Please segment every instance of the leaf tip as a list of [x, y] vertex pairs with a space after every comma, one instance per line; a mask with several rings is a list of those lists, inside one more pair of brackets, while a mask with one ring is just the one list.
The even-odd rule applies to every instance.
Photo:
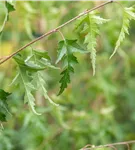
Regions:
[[59, 107], [58, 106], [60, 105], [54, 102], [48, 97], [49, 102], [55, 106]]
[[109, 58], [110, 59], [114, 56], [118, 48], [119, 47], [115, 47], [114, 51], [113, 52]]
[[110, 59], [115, 55], [116, 51], [114, 51], [109, 58]]
[[35, 106], [30, 106], [32, 110], [32, 111], [34, 114], [40, 116], [38, 115], [42, 115], [42, 114], [37, 112], [34, 107]]
[[43, 115], [42, 114], [37, 112], [34, 110], [33, 109], [33, 113], [39, 116], [39, 115]]

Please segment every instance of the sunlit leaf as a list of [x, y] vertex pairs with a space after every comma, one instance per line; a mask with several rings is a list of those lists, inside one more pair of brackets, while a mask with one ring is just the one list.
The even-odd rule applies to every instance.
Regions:
[[93, 71], [93, 75], [95, 75], [96, 61], [96, 52], [97, 40], [97, 36], [99, 33], [99, 25], [105, 23], [109, 21], [109, 20], [101, 18], [100, 16], [96, 16], [92, 11], [92, 13], [88, 13], [90, 14], [84, 16], [84, 17], [78, 19], [78, 20], [75, 27], [76, 31], [80, 33], [81, 34], [85, 34], [84, 44], [87, 44], [87, 48], [90, 53], [91, 60]]
[[[48, 68], [58, 69], [58, 68], [52, 65], [50, 61], [51, 60], [48, 54], [48, 52], [44, 51], [32, 50], [32, 54], [25, 58], [20, 54], [15, 55], [14, 58], [14, 59], [18, 65], [18, 72], [16, 76], [13, 80], [11, 84], [19, 84], [21, 89], [22, 88], [23, 88], [25, 93], [24, 100], [26, 104], [28, 102], [29, 105], [32, 110], [36, 115], [40, 115], [40, 113], [37, 113], [35, 109], [35, 99], [33, 95], [33, 91], [40, 90], [40, 88], [45, 98], [49, 100], [49, 102], [57, 106], [59, 106], [53, 102], [50, 98], [47, 93], [47, 91], [45, 87], [45, 81], [39, 71], [41, 71]], [[35, 82], [38, 85], [36, 86], [35, 87]]]
[[[50, 103], [56, 106], [58, 106], [58, 104], [54, 103], [50, 97], [49, 97], [46, 89], [45, 86], [46, 83], [44, 77], [43, 79], [43, 74], [42, 76], [41, 72], [38, 71], [35, 75], [35, 79], [37, 86], [37, 88], [41, 90], [41, 94], [45, 97], [45, 99], [49, 100]], [[45, 63], [41, 62], [44, 64], [48, 67], [55, 69], [57, 69], [57, 68], [48, 63], [48, 65], [45, 60], [48, 59], [50, 60], [50, 58], [47, 52], [33, 50], [33, 53], [35, 61], [38, 65], [39, 62], [39, 57], [41, 60], [40, 61], [43, 61], [44, 59]], [[45, 59], [42, 58], [43, 56], [44, 58]]]
[[135, 12], [134, 14], [135, 9], [132, 7], [128, 7], [130, 8], [123, 8], [123, 21], [120, 33], [117, 41], [116, 44], [115, 48], [111, 56], [110, 57], [110, 58], [114, 55], [121, 44], [124, 40], [127, 33], [128, 34], [129, 34], [128, 30], [129, 30], [130, 21], [133, 20], [135, 20]]

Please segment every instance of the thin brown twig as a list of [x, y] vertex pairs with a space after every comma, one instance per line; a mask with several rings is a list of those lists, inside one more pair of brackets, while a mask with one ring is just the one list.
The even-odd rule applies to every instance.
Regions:
[[83, 150], [85, 150], [85, 148], [92, 147], [92, 145], [90, 144], [85, 145], [82, 149]]
[[117, 150], [117, 148], [115, 146], [111, 145], [107, 146], [115, 150]]
[[0, 58], [0, 60], [5, 59], [9, 56], [4, 56]]
[[114, 0], [113, 2], [118, 4], [123, 10], [124, 8], [120, 2]]
[[126, 144], [128, 149], [129, 150], [130, 150], [130, 147], [128, 143]]
[[89, 10], [87, 10], [81, 13], [77, 16], [68, 21], [54, 29], [46, 33], [30, 42], [19, 49], [15, 52], [8, 56], [4, 60], [0, 61], [0, 66], [2, 64], [11, 58], [15, 55], [23, 50], [27, 47], [36, 42], [44, 38], [45, 37], [46, 37], [56, 32], [63, 27], [79, 18], [82, 16], [86, 15], [84, 14], [88, 14], [88, 13], [100, 8], [108, 4], [113, 2], [113, 0], [109, 0], [111, 1], [108, 1], [104, 3]]
[[65, 38], [63, 34], [60, 30], [57, 30], [60, 34], [63, 40], [65, 41]]
[[[128, 149], [129, 150], [130, 150], [129, 144], [131, 144], [135, 143], [135, 140], [131, 140], [133, 141], [128, 141], [115, 143], [109, 144], [104, 145], [96, 146], [89, 148], [86, 146], [92, 146], [89, 144], [80, 149], [83, 150], [93, 150], [97, 148], [109, 147], [113, 147], [114, 149], [114, 146], [123, 145], [127, 145]], [[116, 147], [115, 148], [116, 150]]]

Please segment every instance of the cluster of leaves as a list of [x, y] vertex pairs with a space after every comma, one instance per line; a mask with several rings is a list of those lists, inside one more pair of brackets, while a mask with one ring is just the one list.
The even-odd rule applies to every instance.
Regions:
[[[67, 88], [68, 83], [70, 83], [71, 79], [71, 73], [74, 73], [74, 67], [78, 62], [77, 57], [73, 54], [77, 52], [82, 53], [90, 53], [93, 71], [93, 76], [95, 73], [96, 55], [97, 37], [100, 33], [99, 26], [100, 25], [109, 21], [108, 19], [104, 19], [99, 16], [96, 15], [95, 12], [91, 12], [78, 19], [77, 24], [76, 22], [75, 30], [81, 35], [82, 33], [85, 37], [83, 42], [86, 47], [87, 47], [87, 51], [80, 47], [76, 40], [69, 40], [65, 39], [65, 40], [59, 42], [58, 49], [58, 54], [57, 58], [56, 63], [62, 62], [63, 63], [60, 82], [61, 86], [58, 95], [62, 94], [65, 88]], [[18, 65], [18, 73], [15, 78], [14, 77], [13, 83], [17, 83], [21, 85], [19, 86], [24, 89], [25, 95], [24, 100], [25, 98], [25, 103], [29, 102], [28, 103], [35, 114], [39, 115], [40, 114], [35, 111], [35, 99], [33, 95], [33, 91], [39, 89], [46, 99], [47, 99], [53, 104], [57, 106], [49, 97], [47, 93], [47, 91], [45, 87], [45, 81], [43, 78], [41, 71], [46, 69], [47, 68], [57, 69], [50, 63], [50, 57], [49, 57], [47, 52], [43, 51], [37, 51], [32, 49], [31, 55], [26, 57], [26, 58], [21, 55], [22, 54], [17, 54], [14, 58]], [[120, 34], [116, 43], [116, 46], [112, 55], [110, 56], [112, 57], [125, 38], [125, 34], [129, 34], [128, 32], [130, 20], [135, 19], [135, 15], [134, 10], [131, 6], [130, 8], [123, 8], [123, 22]], [[0, 31], [0, 35], [2, 32], [5, 24], [9, 17], [10, 12], [15, 10], [13, 5], [7, 2], [5, 2], [6, 10], [7, 8], [7, 13], [2, 27]]]
[[[95, 12], [92, 12], [78, 19], [77, 23], [76, 24], [75, 29], [81, 36], [81, 34], [85, 35], [84, 42], [87, 46], [87, 51], [80, 51], [83, 52], [90, 52], [91, 61], [93, 70], [93, 75], [95, 75], [96, 57], [97, 36], [98, 35], [100, 34], [99, 25], [100, 25], [109, 21], [109, 19], [104, 19], [99, 16], [95, 15]], [[74, 72], [73, 63], [78, 63], [77, 58], [72, 54], [74, 51], [74, 42], [71, 41], [71, 42], [65, 40], [59, 43], [58, 56], [56, 63], [58, 63], [64, 56], [64, 59], [63, 59], [65, 63], [63, 68], [63, 72], [60, 74], [63, 75], [63, 76], [60, 81], [61, 85], [59, 95], [62, 93], [67, 86], [67, 83], [70, 83], [70, 75], [71, 71], [72, 73]], [[111, 54], [111, 58], [115, 53], [118, 48], [123, 41], [125, 37], [125, 33], [129, 34], [128, 31], [130, 20], [135, 19], [135, 15], [133, 7], [129, 7], [131, 8], [123, 8], [123, 22], [120, 34], [116, 43], [116, 46], [112, 55]], [[77, 51], [75, 52], [81, 52], [79, 51], [75, 50]]]
[[[132, 25], [129, 31], [131, 36], [124, 40], [122, 48], [127, 51], [120, 50], [119, 48], [117, 56], [108, 62], [108, 58], [118, 37], [118, 33], [121, 26], [121, 22], [118, 18], [121, 11], [119, 8], [116, 13], [112, 13], [115, 8], [115, 7], [109, 6], [102, 10], [105, 18], [111, 17], [109, 18], [116, 18], [111, 22], [101, 27], [101, 31], [103, 31], [102, 38], [100, 39], [97, 51], [99, 52], [96, 59], [98, 66], [95, 77], [91, 77], [90, 65], [88, 62], [89, 58], [89, 54], [87, 55], [74, 54], [77, 58], [80, 64], [73, 66], [75, 72], [75, 76], [70, 75], [72, 84], [61, 96], [55, 96], [54, 91], [57, 91], [58, 72], [61, 70], [53, 70], [49, 71], [49, 75], [47, 78], [48, 71], [39, 71], [37, 72], [44, 76], [47, 82], [50, 95], [61, 106], [57, 107], [43, 102], [37, 110], [43, 114], [41, 116], [37, 116], [27, 109], [24, 109], [23, 105], [22, 96], [24, 93], [23, 89], [9, 87], [11, 80], [10, 76], [14, 75], [16, 71], [15, 63], [7, 65], [10, 61], [0, 67], [0, 88], [9, 91], [13, 91], [13, 94], [9, 98], [9, 108], [13, 115], [12, 119], [8, 119], [8, 123], [4, 124], [5, 128], [0, 134], [0, 150], [7, 150], [20, 149], [31, 150], [36, 149], [41, 150], [45, 149], [50, 150], [54, 149], [58, 150], [62, 149], [66, 150], [73, 149], [79, 149], [89, 143], [93, 145], [105, 144], [118, 141], [131, 140], [135, 139], [134, 123], [135, 117], [135, 110], [134, 112], [135, 105], [134, 101], [135, 93], [135, 72], [133, 68], [135, 67], [134, 40], [134, 28], [135, 22], [132, 22]], [[93, 2], [81, 2], [61, 2], [55, 2], [54, 7], [55, 11], [49, 11], [52, 10], [51, 2], [46, 3], [39, 1], [41, 2], [17, 2], [17, 7], [22, 6], [26, 3], [28, 4], [38, 12], [43, 10], [47, 10], [44, 6], [48, 4], [48, 11], [42, 15], [42, 16], [51, 30], [55, 23], [55, 27], [61, 18], [62, 21], [67, 20], [75, 15], [82, 10], [86, 9], [86, 7], [90, 7]], [[7, 27], [4, 32], [1, 46], [5, 43], [6, 48], [1, 47], [2, 53], [9, 50], [7, 47], [8, 44], [20, 47], [21, 44], [26, 43], [30, 40], [24, 28], [24, 24], [20, 25], [21, 29], [15, 27], [18, 26], [17, 21], [16, 21], [13, 29], [11, 25]], [[51, 58], [56, 58], [56, 52], [53, 50], [57, 47], [56, 43], [60, 37], [59, 35], [55, 34], [55, 36], [51, 36], [47, 42], [45, 38], [42, 42], [34, 44], [35, 48], [36, 44], [44, 49], [50, 50]], [[12, 18], [10, 16], [10, 25], [16, 20], [23, 22], [27, 15], [26, 10], [24, 14], [23, 9], [17, 9]], [[62, 30], [63, 34], [68, 38], [70, 37], [75, 38], [75, 33], [68, 31], [72, 29], [74, 24], [71, 24]], [[61, 5], [67, 13], [70, 7], [72, 11], [68, 13], [70, 16], [60, 13], [64, 16], [62, 20], [60, 15], [53, 18], [53, 13], [56, 13], [56, 8], [61, 12]], [[34, 20], [38, 22], [36, 18], [40, 20], [38, 15], [33, 15], [34, 19], [30, 21], [32, 29], [35, 28]], [[37, 91], [35, 99], [40, 102], [44, 99], [40, 94], [41, 92]], [[14, 38], [11, 41], [7, 40], [7, 34]], [[123, 150], [125, 146], [119, 146], [118, 149]], [[133, 150], [135, 149], [135, 145], [129, 145]], [[128, 5], [135, 2], [123, 2]], [[50, 17], [51, 19], [51, 27], [48, 22]], [[15, 38], [22, 40], [17, 43]], [[28, 49], [24, 51], [23, 55], [27, 53]], [[31, 92], [34, 96], [35, 92]], [[20, 10], [23, 14], [23, 15], [20, 14]], [[39, 7], [36, 7], [37, 3]], [[47, 13], [49, 17], [47, 19]], [[62, 124], [62, 118], [64, 124]]]
[[59, 106], [53, 102], [50, 98], [47, 93], [47, 91], [45, 87], [45, 81], [41, 72], [41, 71], [46, 69], [49, 68], [57, 69], [56, 67], [51, 65], [50, 60], [50, 58], [47, 52], [45, 51], [37, 51], [32, 49], [31, 55], [26, 58], [23, 58], [23, 56], [19, 54], [18, 53], [15, 57], [14, 55], [14, 59], [18, 65], [18, 73], [14, 79], [13, 80], [12, 84], [19, 84], [21, 89], [22, 88], [23, 88], [25, 93], [24, 100], [26, 104], [27, 102], [30, 106], [32, 110], [35, 114], [39, 115], [41, 114], [36, 112], [34, 107], [35, 105], [35, 99], [32, 93], [33, 91], [40, 90], [41, 94], [53, 104], [57, 106]]
[[[95, 75], [96, 57], [97, 36], [98, 35], [100, 34], [99, 25], [100, 25], [109, 21], [109, 19], [104, 19], [99, 16], [95, 15], [95, 12], [92, 12], [78, 19], [77, 23], [76, 24], [75, 29], [81, 36], [81, 34], [85, 35], [84, 42], [84, 44], [87, 44], [87, 52], [90, 52], [91, 61], [93, 70], [93, 75]], [[74, 42], [69, 42], [65, 40], [59, 43], [58, 53], [58, 57], [56, 63], [58, 63], [64, 56], [65, 58], [64, 60], [66, 65], [64, 65], [63, 70], [64, 71], [60, 74], [63, 75], [63, 76], [60, 81], [61, 85], [59, 95], [62, 93], [67, 86], [67, 83], [70, 83], [70, 75], [71, 71], [72, 73], [74, 72], [73, 63], [78, 63], [77, 58], [72, 54], [74, 51]], [[131, 7], [129, 8], [123, 8], [123, 14], [124, 12], [123, 18], [123, 22], [120, 34], [118, 39], [116, 43], [116, 46], [112, 55], [110, 56], [112, 57], [118, 48], [125, 37], [125, 33], [129, 34], [128, 32], [129, 24], [131, 19], [135, 19], [135, 14], [133, 11], [135, 10]], [[68, 48], [69, 46], [67, 45], [70, 45], [70, 48]], [[86, 51], [82, 51], [80, 52], [84, 52]]]

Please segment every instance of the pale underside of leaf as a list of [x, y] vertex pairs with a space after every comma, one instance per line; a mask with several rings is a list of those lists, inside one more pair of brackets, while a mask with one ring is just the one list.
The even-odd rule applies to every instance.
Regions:
[[[59, 106], [59, 104], [57, 104], [51, 100], [52, 99], [48, 96], [47, 91], [45, 87], [45, 81], [42, 76], [40, 72], [38, 72], [40, 71], [36, 72], [36, 79], [35, 79], [37, 83], [38, 89], [41, 89], [44, 96], [50, 103], [56, 106]], [[39, 62], [41, 62], [47, 67], [54, 68], [52, 69], [57, 69], [57, 68], [51, 65], [48, 61], [48, 58], [50, 61], [50, 57], [44, 52], [45, 53], [37, 51], [32, 51], [34, 56], [34, 61], [35, 59], [36, 64], [38, 64], [38, 59], [37, 58], [38, 54], [40, 56], [42, 56], [43, 53], [44, 55], [46, 58], [47, 59], [43, 58], [40, 60], [43, 60]]]
[[[14, 56], [14, 59], [18, 65], [19, 69], [19, 71], [15, 78], [13, 80], [11, 84], [11, 85], [14, 84], [18, 83], [20, 84], [20, 88], [23, 88], [25, 92], [24, 102], [27, 103], [28, 101], [28, 104], [32, 110], [36, 115], [41, 115], [41, 114], [36, 112], [35, 107], [35, 99], [32, 93], [34, 91], [38, 89], [41, 90], [41, 91], [46, 99], [48, 99], [50, 103], [56, 106], [58, 106], [58, 104], [54, 103], [49, 97], [45, 88], [45, 81], [43, 77], [43, 76], [40, 75], [40, 71], [41, 71], [47, 68], [59, 69], [51, 64], [50, 60], [51, 60], [49, 56], [47, 51], [42, 51], [38, 50], [38, 51], [32, 49], [31, 53], [32, 54], [27, 57], [26, 58], [20, 54]], [[35, 82], [36, 84], [38, 86], [35, 86]]]
[[31, 82], [27, 80], [29, 79], [26, 78], [28, 78], [26, 73], [25, 73], [24, 69], [19, 68], [19, 72], [22, 80], [22, 82], [24, 86], [25, 92], [25, 96], [24, 101], [27, 102], [28, 102], [28, 103], [31, 108], [34, 114], [35, 113], [37, 115], [42, 115], [40, 113], [36, 112], [35, 107], [35, 99], [31, 92], [34, 90], [35, 90], [35, 89]]
[[39, 88], [41, 88], [43, 94], [46, 99], [49, 100], [50, 103], [56, 106], [59, 106], [59, 104], [57, 104], [54, 102], [53, 101], [49, 96], [48, 97], [47, 91], [45, 87], [45, 80], [43, 79], [41, 74], [39, 73], [41, 72], [37, 72], [37, 83]]
[[97, 36], [99, 33], [99, 25], [105, 23], [109, 21], [109, 19], [104, 19], [99, 16], [95, 15], [95, 13], [91, 12], [93, 13], [90, 13], [86, 16], [81, 19], [80, 18], [76, 26], [76, 28], [77, 32], [80, 32], [80, 34], [85, 34], [84, 44], [87, 44], [87, 48], [90, 53], [91, 63], [92, 63], [93, 75], [95, 75], [96, 63], [96, 52], [97, 40]]
[[26, 88], [25, 99], [24, 97], [25, 101], [28, 101], [28, 103], [30, 106], [34, 114], [38, 115], [42, 115], [40, 113], [36, 112], [35, 107], [35, 102], [34, 104], [35, 99], [29, 90]]
[[95, 49], [97, 44], [96, 41], [96, 35], [99, 31], [95, 21], [92, 15], [89, 15], [89, 23], [88, 21], [89, 25], [89, 31], [85, 38], [84, 44], [85, 43], [89, 44], [87, 46], [87, 47], [90, 52], [91, 62], [92, 63], [93, 75], [95, 75], [96, 63], [96, 49]]

